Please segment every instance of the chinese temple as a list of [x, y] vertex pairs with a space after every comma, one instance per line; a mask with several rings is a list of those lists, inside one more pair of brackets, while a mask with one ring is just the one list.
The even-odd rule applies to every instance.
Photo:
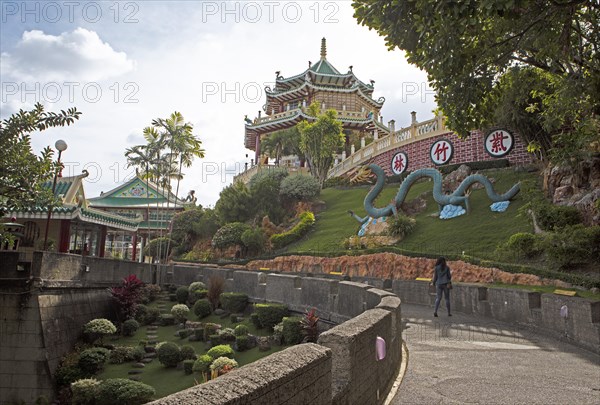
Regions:
[[[238, 177], [240, 181], [246, 181], [263, 166], [268, 165], [268, 158], [261, 152], [261, 141], [275, 132], [293, 127], [302, 120], [315, 120], [308, 113], [308, 106], [314, 102], [320, 103], [321, 110], [332, 109], [337, 111], [338, 119], [342, 122], [346, 139], [345, 146], [337, 157], [336, 162], [344, 159], [356, 150], [394, 130], [394, 122], [390, 121], [389, 126], [384, 125], [380, 112], [385, 100], [382, 96], [376, 100], [373, 97], [374, 83], [373, 79], [367, 84], [360, 80], [353, 71], [353, 66], [349, 66], [347, 72], [341, 73], [327, 59], [326, 39], [322, 38], [320, 57], [316, 63], [309, 62], [306, 70], [301, 73], [285, 78], [277, 71], [274, 88], [265, 87], [266, 102], [254, 121], [246, 118], [245, 133], [245, 146], [255, 152], [254, 166]], [[297, 157], [286, 157], [282, 162], [291, 168], [304, 166]]]

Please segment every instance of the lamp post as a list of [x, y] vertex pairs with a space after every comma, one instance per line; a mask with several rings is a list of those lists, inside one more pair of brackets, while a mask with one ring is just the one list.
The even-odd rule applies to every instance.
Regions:
[[[67, 143], [62, 140], [58, 140], [55, 144], [56, 149], [58, 150], [57, 169], [54, 174], [52, 189], [52, 198], [54, 198], [54, 195], [57, 181], [58, 173], [60, 169], [60, 160], [62, 152], [67, 149]], [[44, 237], [44, 241], [43, 250], [46, 251], [47, 249], [47, 241], [50, 222], [51, 217], [53, 208], [52, 199], [48, 207], [48, 212], [45, 231]]]

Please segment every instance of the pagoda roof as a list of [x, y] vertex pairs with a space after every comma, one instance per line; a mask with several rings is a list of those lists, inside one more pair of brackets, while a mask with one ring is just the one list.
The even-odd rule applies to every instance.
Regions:
[[[90, 174], [84, 169], [80, 175], [65, 177], [57, 177], [55, 186], [54, 195], [56, 197], [64, 204], [68, 205], [70, 204], [87, 206], [83, 184], [83, 180]], [[51, 190], [54, 182], [49, 180], [42, 183], [42, 187]]]
[[149, 204], [154, 207], [158, 206], [165, 209], [168, 206], [173, 209], [177, 209], [190, 204], [180, 199], [166, 189], [161, 192], [161, 188], [154, 183], [137, 176], [121, 185], [97, 197], [88, 199], [90, 207], [106, 208], [145, 207]]
[[311, 82], [305, 82], [296, 88], [279, 91], [271, 90], [268, 86], [265, 90], [267, 97], [267, 104], [270, 98], [274, 98], [283, 101], [295, 100], [304, 95], [303, 93], [306, 89], [319, 90], [323, 91], [332, 90], [343, 93], [356, 93], [362, 98], [374, 107], [382, 108], [385, 98], [381, 96], [378, 100], [374, 100], [369, 94], [364, 92], [364, 91], [356, 81], [352, 87], [344, 88], [328, 85], [318, 85]]

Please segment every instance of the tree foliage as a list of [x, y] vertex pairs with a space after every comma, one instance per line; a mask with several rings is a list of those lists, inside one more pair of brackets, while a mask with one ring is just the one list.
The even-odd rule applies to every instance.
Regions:
[[282, 181], [280, 189], [280, 195], [285, 199], [291, 201], [307, 201], [311, 200], [320, 194], [320, 184], [314, 177], [306, 175], [296, 175], [294, 176], [289, 176]]
[[213, 209], [205, 209], [201, 207], [193, 207], [175, 215], [172, 221], [172, 227], [171, 238], [174, 242], [175, 246], [174, 251], [175, 255], [179, 255], [191, 251], [196, 243], [200, 240], [212, 237], [219, 227], [217, 215]]
[[234, 182], [234, 183], [224, 188], [220, 193], [219, 199], [215, 206], [215, 211], [219, 219], [222, 224], [230, 222], [243, 222], [252, 218], [253, 214], [253, 208], [251, 200], [251, 193], [247, 186], [241, 182]]
[[334, 110], [327, 110], [321, 114], [318, 103], [314, 102], [309, 107], [309, 114], [317, 118], [314, 122], [302, 121], [297, 126], [300, 133], [300, 149], [305, 155], [308, 161], [312, 175], [318, 180], [321, 188], [326, 178], [328, 170], [332, 167], [334, 160], [334, 154], [343, 146], [344, 140], [342, 123], [337, 118], [337, 112]]
[[[46, 206], [54, 199], [50, 191], [42, 187], [44, 182], [51, 180], [58, 167], [53, 160], [53, 150], [49, 147], [44, 148], [39, 156], [34, 154], [31, 147], [31, 133], [35, 131], [43, 131], [49, 128], [68, 126], [78, 120], [81, 114], [75, 107], [58, 113], [44, 111], [44, 107], [38, 102], [31, 111], [21, 110], [0, 123], [0, 148], [2, 157], [0, 161], [0, 217], [8, 211], [17, 211], [29, 206], [36, 205]], [[54, 201], [55, 205], [60, 202]]]
[[243, 223], [237, 222], [233, 222], [225, 225], [218, 230], [213, 237], [212, 242], [212, 246], [216, 248], [221, 249], [231, 246], [238, 245], [243, 245], [241, 237], [245, 230], [251, 229], [249, 225]]
[[405, 51], [409, 61], [427, 72], [431, 86], [436, 90], [438, 105], [448, 117], [447, 125], [462, 135], [467, 135], [470, 130], [495, 124], [494, 120], [502, 117], [507, 125], [514, 124], [530, 142], [530, 149], [540, 151], [543, 156], [556, 149], [567, 149], [566, 154], [555, 158], [573, 162], [572, 151], [585, 149], [598, 138], [598, 115], [600, 111], [600, 58], [598, 52], [600, 41], [600, 4], [596, 1], [539, 1], [515, 2], [511, 0], [467, 2], [429, 1], [355, 0], [353, 5], [358, 22], [375, 30], [386, 39], [387, 45], [392, 49], [397, 47]]

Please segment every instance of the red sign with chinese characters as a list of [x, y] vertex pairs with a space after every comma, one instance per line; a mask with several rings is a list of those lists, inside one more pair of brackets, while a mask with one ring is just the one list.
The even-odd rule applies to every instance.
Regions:
[[485, 148], [488, 154], [494, 157], [502, 157], [510, 152], [514, 144], [514, 139], [513, 135], [509, 132], [501, 129], [497, 129], [490, 132], [486, 135], [485, 140]]
[[397, 152], [393, 157], [391, 163], [391, 169], [394, 175], [399, 175], [406, 171], [408, 163], [408, 158], [405, 152]]
[[433, 144], [430, 150], [430, 157], [433, 163], [437, 165], [441, 165], [446, 163], [450, 161], [453, 155], [453, 146], [449, 141], [445, 139], [441, 139]]

